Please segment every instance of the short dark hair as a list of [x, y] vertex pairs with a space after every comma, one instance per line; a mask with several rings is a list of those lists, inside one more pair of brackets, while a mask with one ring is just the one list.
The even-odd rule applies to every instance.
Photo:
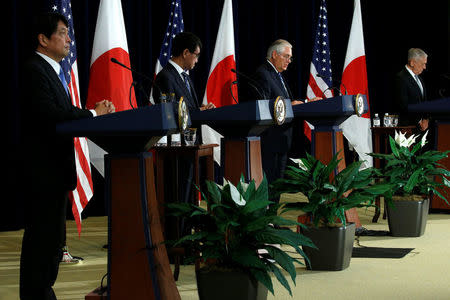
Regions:
[[185, 49], [187, 49], [192, 53], [194, 53], [197, 47], [197, 45], [200, 49], [202, 48], [202, 44], [200, 39], [194, 34], [190, 32], [182, 32], [178, 34], [177, 34], [173, 40], [172, 43], [172, 52], [171, 52], [173, 57], [177, 57], [181, 55]]
[[68, 27], [69, 25], [67, 20], [65, 16], [59, 13], [55, 12], [46, 12], [48, 13], [43, 13], [35, 17], [33, 24], [33, 37], [35, 40], [35, 44], [36, 48], [39, 44], [38, 37], [39, 34], [43, 34], [50, 39], [52, 34], [56, 32], [58, 26], [58, 22], [61, 21]]

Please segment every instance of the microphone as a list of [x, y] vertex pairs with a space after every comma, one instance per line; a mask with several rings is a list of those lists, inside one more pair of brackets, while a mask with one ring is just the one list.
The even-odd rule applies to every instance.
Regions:
[[230, 93], [233, 99], [236, 104], [239, 104], [237, 100], [235, 99], [232, 88], [234, 84], [236, 84], [239, 82], [236, 80], [234, 81], [232, 81], [229, 88], [230, 89]]
[[[161, 94], [161, 90], [155, 84], [153, 79], [146, 75], [131, 68], [120, 62], [115, 58], [114, 57], [110, 59], [113, 63], [117, 64], [122, 67], [132, 72], [133, 73], [138, 75], [145, 79], [149, 80], [152, 84], [156, 86], [160, 92], [160, 96]], [[148, 100], [149, 98], [147, 94], [147, 93], [142, 86], [143, 85], [138, 84], [133, 80], [132, 86], [137, 86], [145, 95]], [[131, 103], [131, 86], [130, 88], [130, 104], [132, 108], [134, 108]]]
[[266, 95], [263, 93], [261, 93], [260, 89], [256, 86], [260, 86], [259, 85], [255, 80], [239, 71], [238, 71], [233, 68], [232, 67], [231, 71], [242, 77], [244, 77], [247, 81], [248, 84], [257, 92], [258, 96], [262, 99], [266, 99]]
[[[335, 86], [332, 86], [326, 89], [323, 93], [325, 96], [325, 92], [329, 90], [336, 90], [341, 97], [343, 95], [340, 89], [341, 85], [344, 89], [344, 95], [347, 95], [347, 90], [344, 84], [340, 81], [339, 82], [339, 88]], [[327, 77], [322, 75], [318, 73], [317, 72], [316, 76], [323, 79], [327, 79]]]

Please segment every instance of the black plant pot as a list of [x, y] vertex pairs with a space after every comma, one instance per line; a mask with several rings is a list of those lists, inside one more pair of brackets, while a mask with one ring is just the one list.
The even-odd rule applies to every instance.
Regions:
[[197, 283], [199, 298], [201, 300], [231, 300], [266, 300], [268, 291], [266, 287], [259, 282], [251, 278], [245, 273], [237, 271], [217, 270], [210, 270], [202, 268], [196, 272]]
[[354, 223], [347, 223], [347, 227], [310, 227], [306, 229], [302, 229], [302, 234], [303, 234], [311, 239], [318, 249], [303, 246], [303, 250], [309, 259], [310, 263], [306, 263], [307, 269], [312, 270], [318, 270], [337, 271], [346, 269], [349, 266], [352, 254], [355, 232], [356, 227]]
[[425, 231], [428, 216], [429, 204], [429, 199], [426, 198], [419, 201], [410, 200], [406, 201], [394, 201], [394, 206], [387, 205], [388, 222], [391, 235], [397, 237], [418, 237], [423, 235]]

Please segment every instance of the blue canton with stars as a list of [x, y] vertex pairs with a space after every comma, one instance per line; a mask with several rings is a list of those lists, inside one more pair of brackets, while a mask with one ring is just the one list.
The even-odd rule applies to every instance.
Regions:
[[330, 54], [330, 50], [328, 32], [326, 0], [321, 0], [320, 11], [318, 19], [313, 52], [313, 58], [312, 62], [314, 65], [318, 74], [321, 76], [328, 86], [332, 86], [332, 74]]
[[170, 13], [168, 26], [166, 31], [160, 53], [159, 57], [159, 61], [162, 67], [166, 65], [171, 56], [171, 52], [172, 42], [173, 38], [179, 33], [184, 31], [184, 25], [181, 6], [181, 0], [176, 0], [171, 3]]

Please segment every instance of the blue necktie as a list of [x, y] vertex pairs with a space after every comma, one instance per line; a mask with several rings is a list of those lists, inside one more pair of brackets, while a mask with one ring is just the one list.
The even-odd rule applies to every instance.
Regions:
[[59, 78], [68, 96], [69, 94], [67, 83], [65, 79], [64, 72], [63, 74], [63, 70], [61, 67], [59, 74]]
[[281, 82], [285, 91], [286, 91], [286, 94], [290, 94], [288, 92], [282, 76], [280, 72], [277, 72], [277, 76], [278, 75]]
[[180, 73], [182, 74], [186, 87], [188, 90], [190, 94], [191, 95], [192, 95], [191, 88], [189, 82], [188, 74], [184, 72]]

